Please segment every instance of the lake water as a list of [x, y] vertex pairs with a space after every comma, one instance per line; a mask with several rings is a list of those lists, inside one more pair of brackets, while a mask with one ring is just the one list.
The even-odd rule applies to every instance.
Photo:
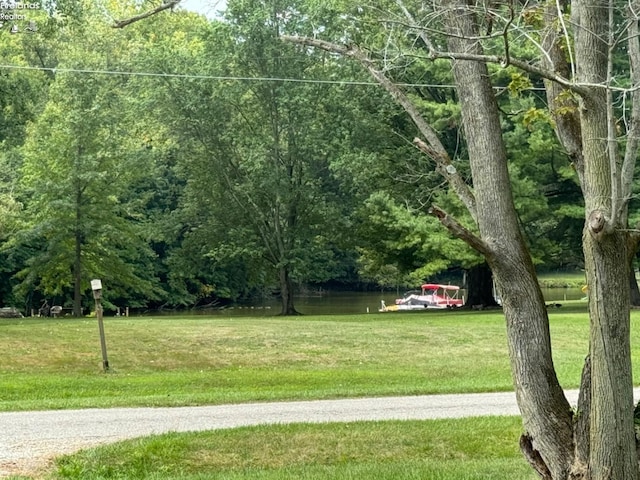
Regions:
[[[393, 305], [398, 296], [396, 292], [386, 291], [384, 292], [327, 292], [321, 295], [313, 296], [303, 296], [295, 297], [295, 306], [298, 311], [304, 314], [339, 314], [372, 313], [377, 312], [381, 304], [381, 300], [385, 301], [387, 305]], [[281, 309], [278, 299], [266, 298], [251, 303], [229, 307], [223, 309], [202, 311], [203, 314], [243, 316], [268, 316], [277, 315]], [[546, 302], [558, 302], [583, 299], [585, 295], [579, 288], [556, 288], [552, 289], [542, 289]]]

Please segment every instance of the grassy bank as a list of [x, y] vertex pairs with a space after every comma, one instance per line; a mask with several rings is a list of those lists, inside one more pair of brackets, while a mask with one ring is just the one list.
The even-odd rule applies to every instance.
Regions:
[[586, 284], [585, 272], [581, 271], [577, 271], [575, 272], [564, 272], [542, 273], [538, 275], [538, 280], [541, 287], [546, 288], [581, 288]]
[[537, 478], [518, 451], [518, 440], [521, 430], [519, 418], [511, 417], [496, 418], [473, 418], [457, 420], [369, 422], [328, 424], [265, 426], [186, 434], [171, 434], [124, 442], [86, 451], [59, 460], [52, 478], [85, 480], [112, 479], [172, 479], [187, 480], [222, 479], [229, 480], [252, 479], [269, 480], [298, 479], [371, 479], [384, 480], [412, 479], [451, 480], [457, 479], [532, 480]]
[[[60, 320], [28, 319], [0, 321], [0, 354], [4, 360], [0, 366], [0, 410], [59, 408], [209, 404], [252, 401], [511, 390], [503, 319], [499, 312], [427, 312], [414, 314], [372, 314], [368, 315], [253, 318], [108, 318], [105, 325], [111, 373], [102, 373], [96, 320]], [[559, 309], [550, 315], [555, 349], [554, 360], [564, 387], [578, 386], [582, 361], [587, 349], [588, 324], [583, 304], [577, 310]], [[635, 369], [640, 372], [640, 353], [634, 349]], [[638, 329], [634, 328], [633, 345], [640, 345]], [[637, 324], [640, 316], [634, 311], [632, 323]]]

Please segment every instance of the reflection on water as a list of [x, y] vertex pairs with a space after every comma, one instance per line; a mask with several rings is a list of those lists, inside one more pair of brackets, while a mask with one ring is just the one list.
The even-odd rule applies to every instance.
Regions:
[[[295, 297], [295, 306], [298, 311], [306, 315], [372, 313], [377, 313], [383, 299], [387, 305], [392, 305], [398, 296], [395, 291], [386, 291], [384, 292], [329, 292], [316, 296], [305, 296]], [[270, 316], [277, 315], [280, 311], [280, 304], [277, 298], [266, 298], [262, 300], [240, 305], [231, 306], [224, 309], [202, 311], [203, 314], [212, 314], [240, 316]], [[579, 288], [556, 288], [552, 289], [542, 289], [546, 302], [560, 302], [570, 300], [578, 300], [585, 297]]]
[[585, 293], [582, 292], [580, 288], [543, 288], [542, 291], [546, 301], [552, 301], [557, 302], [571, 300], [580, 300], [585, 298]]
[[[321, 295], [313, 296], [295, 296], [294, 301], [295, 308], [301, 313], [309, 315], [367, 313], [367, 310], [371, 313], [377, 312], [380, 306], [381, 300], [390, 301], [395, 300], [396, 293], [348, 292], [326, 292]], [[280, 312], [281, 306], [278, 298], [267, 298], [246, 304], [230, 306], [223, 309], [205, 312], [209, 314], [252, 316], [269, 316], [276, 315]]]

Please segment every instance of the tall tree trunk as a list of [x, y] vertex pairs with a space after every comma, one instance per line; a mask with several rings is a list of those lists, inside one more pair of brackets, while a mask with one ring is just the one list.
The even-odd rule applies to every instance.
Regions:
[[[477, 220], [482, 240], [487, 245], [486, 258], [494, 274], [498, 291], [501, 296], [507, 327], [507, 336], [514, 386], [525, 430], [522, 441], [523, 450], [530, 462], [544, 479], [567, 479], [574, 452], [571, 410], [557, 379], [552, 359], [547, 311], [531, 258], [520, 230], [512, 196], [498, 108], [486, 64], [478, 62], [453, 60], [453, 70], [460, 101], [465, 137], [467, 141], [477, 209]], [[452, 52], [482, 53], [478, 43], [474, 39], [480, 36], [474, 14], [463, 1], [456, 5], [454, 0], [444, 2], [448, 12], [449, 47]]]
[[82, 292], [81, 288], [82, 276], [82, 250], [83, 236], [81, 227], [82, 217], [81, 207], [82, 195], [82, 190], [78, 189], [76, 196], [76, 211], [74, 239], [75, 245], [74, 253], [73, 276], [74, 291], [73, 302], [73, 317], [82, 317], [82, 308], [81, 304], [82, 300]]
[[480, 306], [485, 307], [498, 306], [494, 294], [493, 276], [489, 266], [486, 262], [472, 267], [467, 272], [467, 295], [466, 304], [472, 306]]
[[293, 295], [294, 293], [293, 284], [290, 277], [288, 268], [284, 266], [279, 268], [279, 277], [281, 294], [281, 310], [280, 315], [286, 316], [295, 315], [299, 315], [299, 312], [295, 308]]
[[633, 424], [633, 387], [631, 375], [631, 367], [628, 272], [626, 254], [620, 246], [624, 241], [620, 233], [608, 234], [598, 239], [588, 225], [584, 237], [585, 263], [589, 288], [589, 308], [591, 323], [590, 335], [591, 375], [591, 410], [589, 474], [589, 480], [627, 479], [632, 480], [639, 478]]
[[610, 23], [609, 5], [598, 0], [589, 0], [575, 5], [574, 18], [579, 20], [575, 30], [575, 51], [578, 81], [591, 86], [580, 100], [580, 117], [582, 129], [582, 145], [585, 167], [583, 185], [586, 218], [583, 240], [586, 274], [589, 291], [591, 378], [591, 399], [589, 480], [625, 479], [634, 480], [638, 478], [638, 461], [636, 453], [633, 419], [633, 386], [631, 372], [629, 294], [629, 261], [626, 250], [626, 215], [619, 216], [619, 177], [616, 171], [618, 160], [610, 148], [612, 143], [608, 104], [607, 91], [593, 85], [606, 85], [608, 81], [609, 61], [609, 29], [615, 28]]

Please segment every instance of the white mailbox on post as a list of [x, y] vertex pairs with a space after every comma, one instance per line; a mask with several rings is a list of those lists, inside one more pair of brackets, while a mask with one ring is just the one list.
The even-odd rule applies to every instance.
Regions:
[[94, 299], [98, 299], [102, 297], [101, 296], [102, 284], [100, 279], [95, 279], [90, 281], [93, 293]]

